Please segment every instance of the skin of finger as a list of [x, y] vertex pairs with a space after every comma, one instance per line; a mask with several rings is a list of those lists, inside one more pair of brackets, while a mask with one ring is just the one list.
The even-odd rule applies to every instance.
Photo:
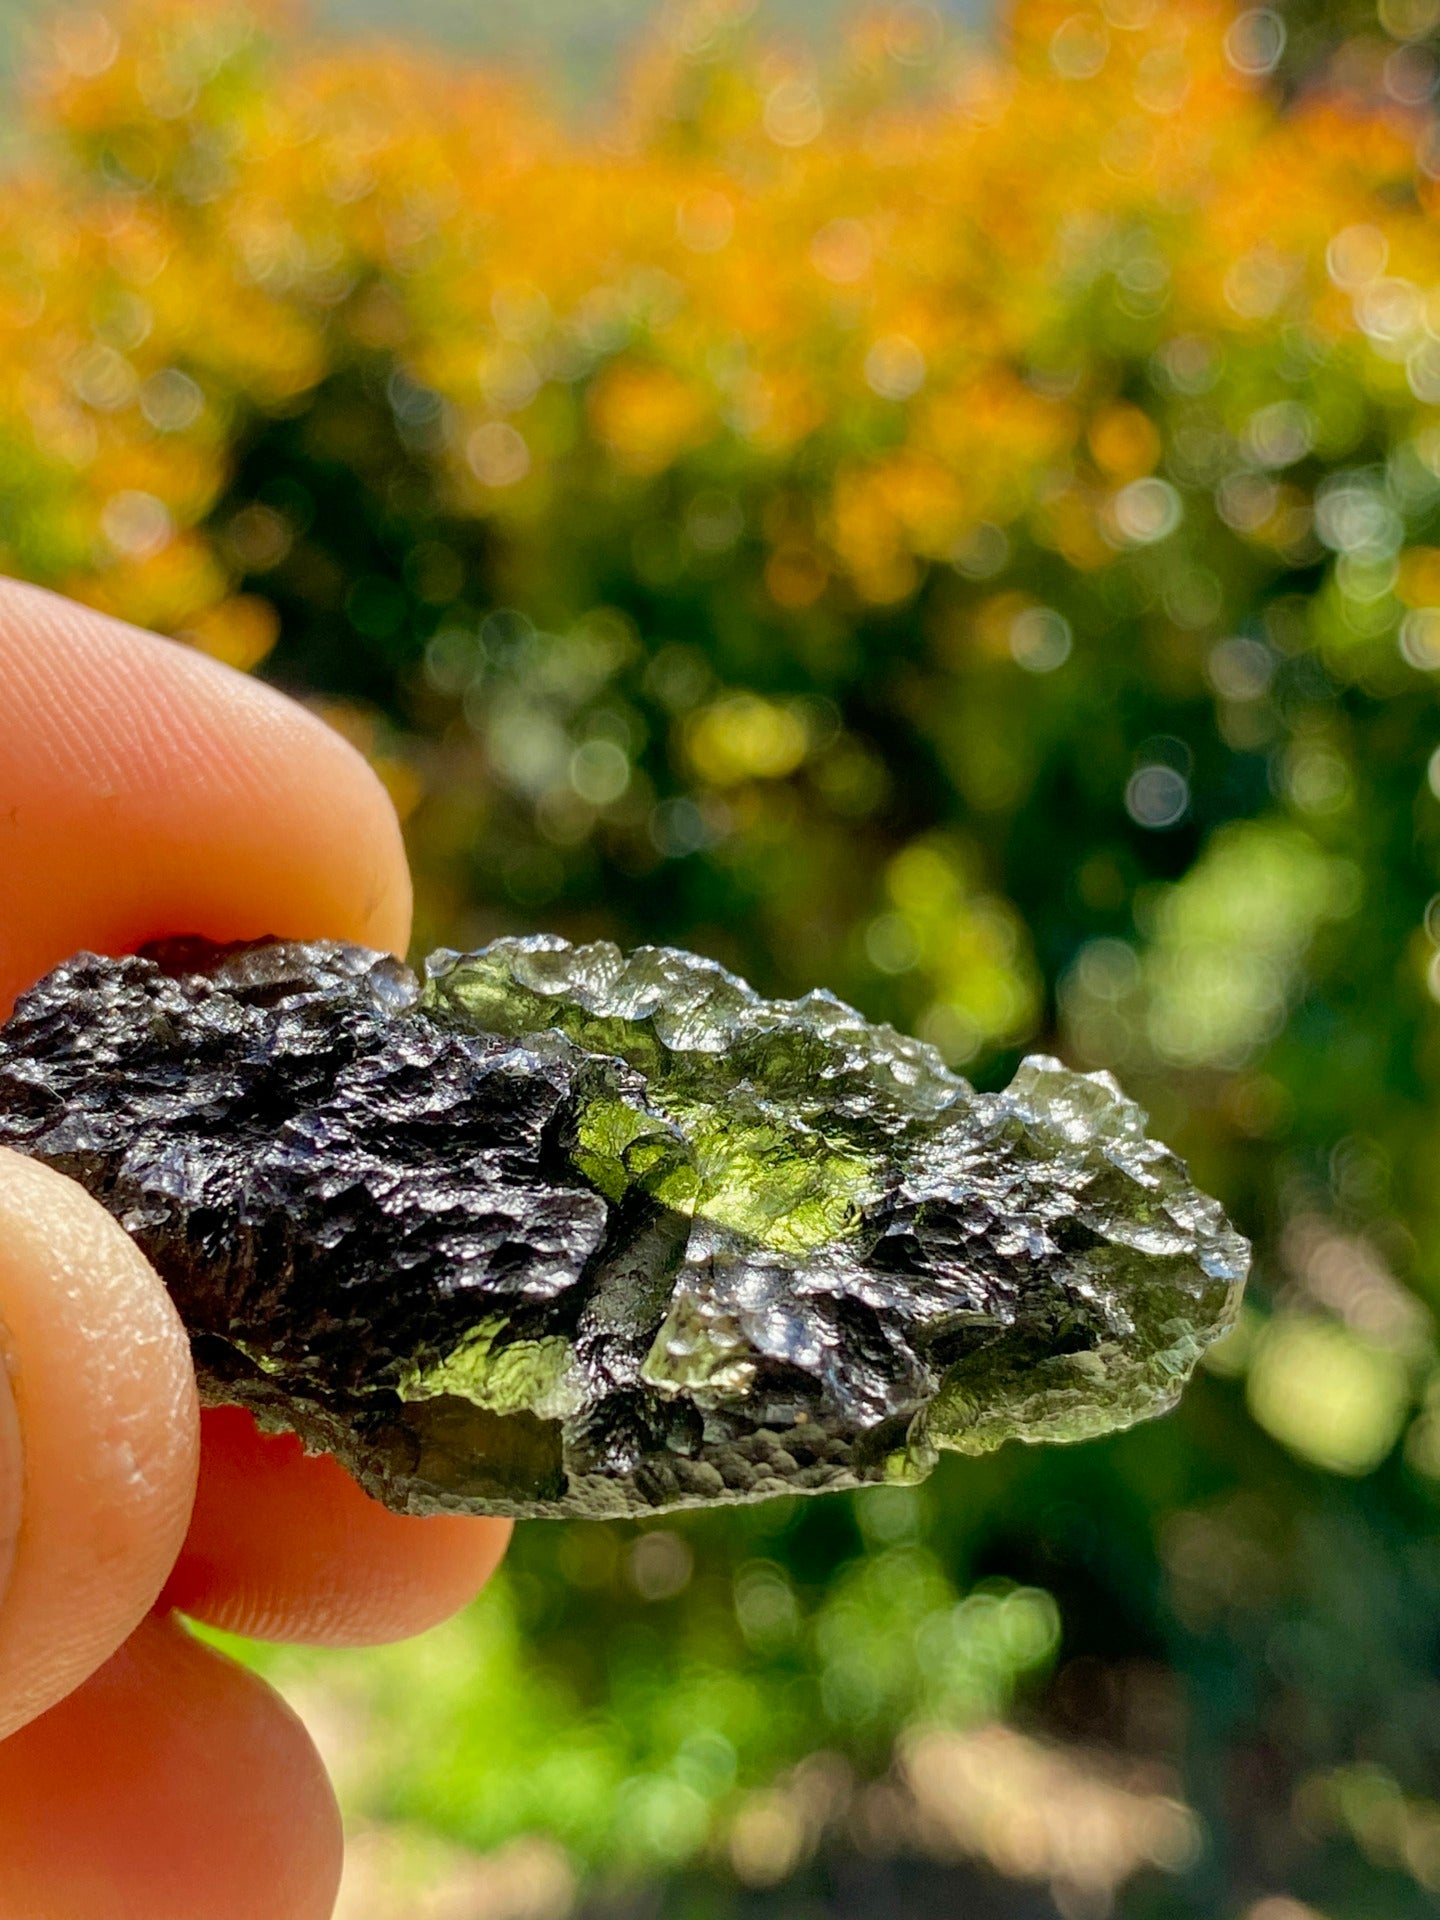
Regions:
[[0, 897], [8, 907], [0, 942], [0, 1005], [80, 947], [118, 954], [165, 935], [196, 931], [220, 940], [264, 935], [344, 938], [402, 952], [409, 935], [410, 887], [398, 822], [384, 790], [364, 761], [339, 735], [285, 697], [198, 654], [32, 588], [0, 582]]
[[9, 1920], [327, 1920], [333, 1909], [341, 1868], [341, 1821], [319, 1757], [297, 1717], [260, 1679], [191, 1639], [174, 1620], [152, 1616], [85, 1685], [0, 1747], [0, 1912]]
[[[45, 969], [84, 946], [117, 953], [163, 935], [194, 931], [219, 939], [262, 935], [345, 938], [402, 952], [409, 933], [410, 887], [398, 824], [385, 791], [361, 757], [335, 733], [278, 693], [184, 649], [32, 588], [0, 581], [0, 900], [0, 1009]], [[318, 1600], [310, 1559], [291, 1568], [306, 1529], [287, 1517], [313, 1500], [318, 1530], [335, 1534], [329, 1480], [322, 1487], [313, 1462], [294, 1457], [244, 1493], [246, 1538], [273, 1540], [262, 1580], [256, 1554], [239, 1550], [228, 1572], [222, 1542], [206, 1543], [207, 1569], [191, 1585], [215, 1600], [230, 1576], [285, 1637], [330, 1636], [343, 1602], [338, 1586]], [[378, 1638], [396, 1625], [394, 1516], [367, 1500], [350, 1511], [347, 1527], [348, 1633], [363, 1638], [367, 1597], [373, 1590]], [[483, 1522], [447, 1521], [414, 1565], [414, 1616], [426, 1620], [451, 1607], [476, 1567], [489, 1565], [495, 1531]]]
[[395, 1514], [372, 1500], [332, 1458], [305, 1455], [295, 1436], [261, 1434], [246, 1411], [218, 1407], [203, 1413], [205, 1444], [193, 1517], [183, 1552], [161, 1603], [231, 1631], [259, 1638], [340, 1645], [365, 1644], [406, 1637], [436, 1624], [469, 1600], [498, 1564], [510, 1537], [510, 1521], [445, 1517], [415, 1518]]
[[80, 1187], [45, 1167], [4, 1150], [0, 1155], [0, 1331], [16, 1410], [23, 1489], [8, 1588], [0, 1612], [0, 1736], [45, 1710], [99, 1666], [152, 1606], [180, 1548], [190, 1515], [198, 1463], [198, 1413], [186, 1335], [161, 1283], [123, 1230]]

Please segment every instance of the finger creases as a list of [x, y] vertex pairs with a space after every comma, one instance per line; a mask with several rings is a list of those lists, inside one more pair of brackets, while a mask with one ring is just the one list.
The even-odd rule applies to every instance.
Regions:
[[122, 1229], [84, 1191], [58, 1173], [9, 1152], [0, 1152], [0, 1336], [15, 1418], [0, 1431], [0, 1514], [10, 1511], [10, 1576], [0, 1612], [0, 1736], [52, 1705], [104, 1661], [152, 1605], [180, 1547], [191, 1510], [198, 1458], [198, 1412], [185, 1332], [159, 1280]]
[[176, 1622], [152, 1616], [86, 1684], [0, 1747], [0, 1911], [10, 1920], [298, 1920], [326, 1920], [334, 1905], [341, 1867], [341, 1822], [318, 1756], [298, 1719], [260, 1679], [190, 1638]]
[[124, 953], [152, 939], [188, 932], [223, 940], [265, 935], [344, 938], [402, 951], [409, 934], [410, 888], [398, 823], [386, 792], [365, 762], [337, 733], [283, 695], [195, 653], [30, 587], [0, 581], [0, 894], [7, 906], [0, 932], [0, 1012], [22, 988], [77, 949]]

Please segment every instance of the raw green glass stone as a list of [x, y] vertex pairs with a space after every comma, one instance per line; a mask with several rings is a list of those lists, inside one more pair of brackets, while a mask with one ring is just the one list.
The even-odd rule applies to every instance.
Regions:
[[770, 1003], [714, 963], [665, 948], [582, 947], [539, 936], [430, 958], [423, 982], [388, 957], [333, 943], [171, 944], [139, 959], [76, 956], [27, 995], [0, 1036], [0, 1140], [80, 1178], [132, 1233], [164, 1277], [190, 1329], [203, 1391], [337, 1454], [371, 1491], [399, 1510], [603, 1516], [920, 1477], [943, 1447], [979, 1454], [1007, 1440], [1076, 1440], [1125, 1426], [1171, 1407], [1203, 1348], [1233, 1324], [1249, 1249], [1110, 1079], [1032, 1057], [1003, 1094], [978, 1095], [927, 1046], [873, 1025], [828, 994]]

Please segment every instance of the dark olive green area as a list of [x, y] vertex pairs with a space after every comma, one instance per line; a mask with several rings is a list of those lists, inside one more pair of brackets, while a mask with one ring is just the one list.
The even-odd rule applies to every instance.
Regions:
[[[792, 1257], [803, 1289], [803, 1257], [837, 1253], [863, 1263], [874, 1251], [897, 1180], [960, 1147], [962, 1115], [975, 1115], [974, 1095], [928, 1048], [867, 1023], [827, 994], [796, 1003], [765, 1003], [721, 968], [672, 952], [512, 939], [473, 955], [432, 957], [420, 1008], [441, 1022], [519, 1040], [555, 1033], [586, 1053], [626, 1062], [639, 1078], [627, 1088], [612, 1082], [580, 1107], [570, 1148], [571, 1164], [613, 1202], [640, 1193], [696, 1223], [703, 1246], [717, 1229], [733, 1258]], [[1142, 1179], [1103, 1160], [1085, 1178], [1128, 1223], [1106, 1237], [1089, 1229], [1088, 1267], [1124, 1301], [1125, 1335], [1106, 1339], [1063, 1299], [1013, 1318], [966, 1300], [939, 1314], [924, 1343], [937, 1385], [930, 1403], [900, 1423], [871, 1464], [878, 1477], [913, 1480], [931, 1467], [937, 1447], [984, 1453], [1009, 1438], [1084, 1439], [1168, 1407], [1204, 1346], [1232, 1323], [1246, 1255], [1217, 1217], [1206, 1222], [1215, 1240], [1196, 1260], [1195, 1216], [1176, 1221], [1175, 1161], [1162, 1153]], [[640, 1373], [645, 1386], [731, 1409], [742, 1406], [769, 1354], [757, 1353], [741, 1314], [716, 1310], [712, 1289], [680, 1280]], [[438, 1379], [495, 1408], [526, 1379], [551, 1412], [559, 1405], [558, 1352], [545, 1364], [535, 1343], [491, 1328], [406, 1389], [430, 1392]], [[1023, 1076], [1061, 1101], [1081, 1089], [1098, 1136], [1136, 1134], [1141, 1117], [1096, 1081], [1052, 1066]], [[1027, 1152], [1055, 1151], [1062, 1115], [1028, 1114]]]

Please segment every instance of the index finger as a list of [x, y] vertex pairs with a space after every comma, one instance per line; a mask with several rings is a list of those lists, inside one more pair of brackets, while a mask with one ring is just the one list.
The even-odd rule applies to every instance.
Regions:
[[82, 947], [119, 954], [171, 933], [199, 932], [219, 941], [263, 935], [342, 938], [402, 952], [409, 936], [411, 892], [399, 825], [380, 782], [347, 743], [293, 701], [196, 653], [30, 587], [6, 581], [0, 584], [0, 900], [0, 1010], [46, 970]]

